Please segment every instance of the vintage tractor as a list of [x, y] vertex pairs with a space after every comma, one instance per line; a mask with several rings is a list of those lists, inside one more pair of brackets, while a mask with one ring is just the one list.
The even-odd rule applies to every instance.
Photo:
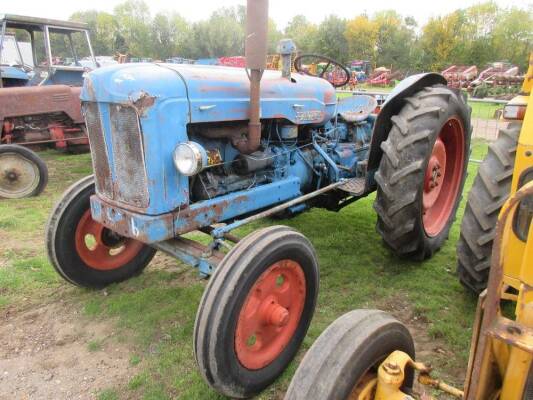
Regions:
[[[90, 44], [87, 24], [12, 15], [0, 15], [0, 59], [4, 65], [0, 65], [0, 197], [15, 198], [37, 195], [44, 189], [47, 179], [46, 165], [29, 148], [53, 147], [57, 149], [78, 152], [88, 150], [88, 141], [84, 126], [79, 99], [84, 72], [97, 66]], [[21, 50], [29, 47], [31, 51], [26, 52]]]
[[[513, 189], [510, 198], [497, 208], [501, 209], [492, 239], [493, 243], [490, 274], [487, 288], [479, 297], [472, 337], [469, 361], [463, 391], [430, 377], [431, 368], [416, 361], [413, 339], [405, 326], [387, 313], [376, 310], [355, 310], [340, 317], [324, 331], [306, 354], [296, 372], [284, 400], [387, 400], [432, 399], [413, 387], [415, 371], [419, 373], [418, 382], [457, 398], [469, 400], [533, 400], [533, 223], [533, 108], [528, 109], [516, 153], [516, 162], [513, 177]], [[530, 94], [529, 103], [533, 102]]]
[[[533, 54], [530, 59], [530, 64], [521, 89], [522, 93], [514, 98], [504, 107], [502, 115], [503, 119], [508, 122], [507, 126], [500, 130], [498, 139], [489, 145], [488, 154], [480, 166], [469, 195], [461, 227], [461, 234], [457, 246], [457, 253], [458, 263], [457, 270], [461, 283], [470, 290], [478, 294], [486, 287], [490, 270], [492, 249], [497, 219], [502, 206], [510, 195], [517, 191], [523, 171], [533, 169], [533, 157], [531, 153], [533, 149], [529, 149], [529, 157], [523, 157], [524, 149], [531, 140], [522, 128], [522, 122], [526, 113], [526, 109], [533, 84]], [[505, 263], [505, 271], [517, 276], [516, 266]], [[520, 248], [520, 242], [516, 242], [516, 248]]]
[[[387, 245], [399, 256], [422, 260], [432, 256], [445, 242], [463, 190], [470, 140], [470, 111], [462, 95], [446, 86], [446, 81], [438, 74], [417, 75], [404, 80], [389, 97], [378, 116], [374, 115], [375, 98], [355, 95], [338, 102], [335, 89], [327, 80], [291, 72], [292, 41], [283, 41], [280, 46], [283, 71], [266, 71], [267, 0], [248, 0], [246, 69], [198, 65], [158, 64], [125, 64], [94, 70], [87, 76], [81, 95], [95, 173], [70, 187], [51, 213], [47, 229], [47, 249], [52, 264], [66, 280], [82, 287], [99, 288], [140, 274], [158, 249], [198, 268], [202, 276], [211, 276], [200, 304], [194, 331], [195, 355], [202, 375], [215, 390], [232, 397], [248, 397], [262, 390], [280, 374], [295, 355], [305, 335], [314, 312], [319, 282], [318, 260], [311, 244], [303, 235], [285, 226], [272, 226], [254, 232], [239, 240], [230, 231], [263, 217], [298, 213], [314, 206], [337, 211], [376, 190], [377, 228]], [[211, 235], [207, 246], [182, 236], [195, 230]]]

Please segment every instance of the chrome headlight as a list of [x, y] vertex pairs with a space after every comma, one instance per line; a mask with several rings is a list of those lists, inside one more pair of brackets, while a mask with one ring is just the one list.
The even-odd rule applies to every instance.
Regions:
[[173, 161], [178, 171], [183, 175], [190, 176], [198, 174], [201, 170], [207, 166], [207, 154], [204, 148], [200, 145], [198, 143], [190, 141], [178, 144], [173, 153]]

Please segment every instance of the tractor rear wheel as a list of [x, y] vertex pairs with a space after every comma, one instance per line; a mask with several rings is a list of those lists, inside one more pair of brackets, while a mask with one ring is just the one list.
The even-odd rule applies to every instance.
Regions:
[[377, 229], [387, 245], [399, 256], [420, 260], [431, 257], [443, 244], [447, 238], [459, 204], [465, 180], [471, 135], [470, 110], [461, 94], [443, 85], [435, 85], [424, 89], [405, 100], [405, 104], [399, 113], [391, 118], [392, 126], [387, 139], [381, 145], [384, 154], [375, 177], [378, 189], [374, 207], [378, 215]]
[[495, 233], [496, 222], [502, 206], [509, 196], [511, 189], [512, 177], [518, 140], [521, 128], [521, 123], [512, 123], [505, 129], [500, 130], [498, 139], [489, 146], [488, 154], [479, 167], [477, 175], [470, 191], [461, 225], [460, 237], [457, 246], [457, 271], [460, 281], [464, 287], [478, 294], [487, 286], [491, 262], [492, 245]]
[[155, 254], [156, 250], [136, 240], [120, 236], [92, 219], [90, 208], [90, 198], [95, 192], [94, 176], [89, 176], [77, 182], [68, 189], [54, 208], [49, 218], [46, 229], [46, 243], [49, 260], [58, 273], [67, 281], [76, 285], [89, 288], [102, 288], [110, 284], [123, 281], [142, 272], [151, 260]]
[[0, 145], [0, 197], [7, 198], [22, 198], [36, 196], [42, 192], [46, 186], [48, 181], [48, 170], [46, 164], [36, 153], [29, 149], [18, 145]]
[[[370, 397], [375, 386], [378, 366], [393, 352], [399, 350], [404, 352], [414, 359], [415, 351], [413, 340], [409, 332], [405, 326], [387, 313], [377, 310], [354, 310], [342, 316], [332, 323], [319, 337], [305, 355], [296, 372], [286, 393], [285, 400], [337, 400], [366, 398], [363, 393]], [[412, 388], [414, 375], [412, 370], [407, 369], [403, 387]]]
[[252, 233], [239, 242], [224, 258], [217, 268], [205, 290], [198, 311], [195, 324], [194, 341], [195, 357], [201, 372], [208, 384], [220, 393], [233, 398], [246, 398], [257, 394], [270, 384], [283, 372], [298, 350], [305, 336], [314, 312], [318, 291], [319, 276], [317, 259], [312, 244], [301, 234], [285, 226], [272, 226]]

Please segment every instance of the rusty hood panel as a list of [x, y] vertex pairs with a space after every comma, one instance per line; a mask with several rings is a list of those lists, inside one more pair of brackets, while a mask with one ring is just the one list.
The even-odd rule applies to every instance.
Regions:
[[0, 120], [11, 117], [30, 115], [36, 115], [57, 112], [63, 112], [69, 116], [75, 123], [82, 123], [83, 119], [81, 114], [80, 99], [80, 94], [81, 88], [62, 85], [51, 85], [49, 86], [15, 87], [3, 88], [0, 91]]

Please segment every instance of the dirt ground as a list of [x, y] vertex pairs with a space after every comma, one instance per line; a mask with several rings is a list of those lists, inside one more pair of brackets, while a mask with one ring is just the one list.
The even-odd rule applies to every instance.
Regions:
[[66, 302], [60, 302], [33, 307], [29, 310], [17, 312], [10, 308], [0, 316], [0, 400], [27, 399], [49, 400], [68, 399], [93, 399], [97, 397], [96, 389], [104, 389], [111, 386], [115, 387], [127, 382], [136, 373], [136, 368], [130, 364], [130, 352], [127, 344], [123, 344], [116, 340], [111, 321], [101, 322], [91, 320], [90, 324], [75, 306]]
[[[34, 306], [24, 311], [16, 311], [12, 308], [4, 311], [1, 316], [0, 335], [0, 400], [22, 399], [20, 400], [96, 399], [98, 391], [110, 387], [124, 386], [136, 373], [138, 369], [129, 362], [133, 352], [130, 344], [117, 340], [113, 320], [100, 321], [90, 320], [83, 316], [78, 306], [65, 300], [54, 303]], [[427, 334], [428, 324], [413, 313], [406, 299], [399, 297], [393, 302], [388, 302], [381, 306], [407, 325], [415, 341], [418, 360], [429, 363], [450, 355], [444, 349], [444, 345]], [[423, 398], [427, 398], [428, 390], [418, 385], [414, 388]], [[461, 382], [464, 378], [461, 374], [443, 378]], [[160, 261], [164, 264], [165, 258], [161, 257]]]

